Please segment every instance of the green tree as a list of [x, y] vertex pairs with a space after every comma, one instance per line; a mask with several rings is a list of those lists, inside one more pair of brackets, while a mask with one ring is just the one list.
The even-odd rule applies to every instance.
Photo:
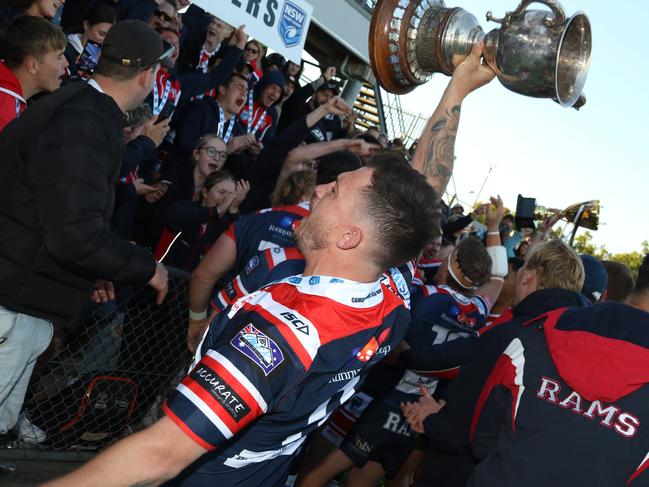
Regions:
[[575, 237], [573, 246], [578, 253], [591, 255], [601, 260], [608, 260], [621, 263], [629, 267], [636, 278], [638, 269], [641, 264], [644, 257], [649, 251], [649, 241], [646, 240], [641, 243], [641, 250], [623, 253], [612, 253], [603, 246], [596, 246], [592, 241], [593, 236], [590, 232], [586, 231]]

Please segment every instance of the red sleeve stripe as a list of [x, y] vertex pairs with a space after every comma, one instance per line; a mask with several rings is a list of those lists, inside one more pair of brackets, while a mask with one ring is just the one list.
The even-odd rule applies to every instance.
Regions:
[[284, 251], [287, 259], [299, 259], [303, 261], [304, 257], [298, 249], [294, 247], [287, 247], [289, 248], [284, 248]]
[[184, 381], [177, 386], [177, 391], [184, 395], [192, 404], [198, 408], [226, 439], [232, 438], [233, 434], [232, 430], [228, 427], [215, 411], [215, 409], [222, 411], [223, 414], [227, 416], [228, 413], [224, 411], [221, 405], [216, 402], [209, 394], [194, 382], [187, 377]]
[[263, 254], [267, 264], [268, 270], [273, 269], [274, 265], [274, 262], [272, 256], [272, 250], [268, 249], [263, 251]]
[[236, 240], [234, 224], [231, 224], [224, 233], [224, 235], [225, 235], [231, 239], [232, 241], [236, 242]]
[[208, 451], [214, 451], [217, 447], [210, 444], [206, 442], [201, 438], [192, 430], [179, 418], [176, 415], [168, 406], [167, 401], [165, 401], [162, 408], [163, 412], [188, 436], [201, 447]]
[[[209, 350], [206, 355], [217, 362], [212, 368], [220, 373], [223, 371], [224, 375], [223, 378], [227, 380], [225, 374], [231, 374], [232, 379], [237, 381], [242, 386], [243, 390], [235, 389], [238, 394], [249, 404], [253, 402], [257, 404], [262, 413], [266, 411], [268, 407], [266, 402], [258, 390], [242, 372], [228, 359], [217, 351]], [[247, 397], [248, 393], [250, 397]]]
[[649, 468], [649, 453], [647, 453], [647, 454], [641, 463], [631, 477], [627, 480], [626, 485], [630, 484], [635, 479]]
[[509, 389], [512, 394], [512, 406], [511, 423], [512, 431], [515, 431], [515, 420], [522, 395], [525, 389], [523, 385], [523, 377], [525, 360], [524, 353], [524, 348], [520, 339], [515, 338], [508, 346], [499, 358], [482, 390], [475, 407], [471, 423], [470, 434], [470, 438], [472, 441], [478, 421], [486, 402], [494, 388], [501, 385]]

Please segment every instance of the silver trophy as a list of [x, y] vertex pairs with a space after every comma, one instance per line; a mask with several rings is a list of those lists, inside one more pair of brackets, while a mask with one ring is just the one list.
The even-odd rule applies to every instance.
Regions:
[[553, 99], [562, 106], [578, 108], [586, 102], [582, 93], [589, 66], [592, 41], [590, 24], [586, 14], [579, 12], [567, 19], [560, 4], [554, 0], [540, 0], [536, 2], [546, 5], [550, 10], [532, 10], [527, 8], [534, 0], [523, 0], [515, 11], [509, 12], [501, 19], [494, 18], [490, 11], [486, 18], [501, 25], [485, 35], [475, 16], [461, 8], [447, 8], [442, 0], [378, 0], [372, 17], [369, 40], [371, 62], [378, 81], [387, 91], [397, 94], [405, 94], [429, 80], [434, 73], [450, 74], [466, 58], [476, 43], [484, 39], [483, 60], [496, 74], [501, 83], [510, 90], [528, 96]]

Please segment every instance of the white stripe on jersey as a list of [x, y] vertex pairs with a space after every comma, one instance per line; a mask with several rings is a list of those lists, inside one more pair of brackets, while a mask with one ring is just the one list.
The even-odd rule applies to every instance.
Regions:
[[276, 266], [287, 259], [285, 251], [282, 247], [277, 249], [272, 249], [270, 252], [271, 257], [273, 262], [273, 266]]
[[226, 370], [236, 378], [239, 382], [251, 395], [255, 400], [263, 412], [266, 412], [268, 407], [266, 402], [255, 386], [250, 381], [233, 363], [224, 356], [218, 352], [210, 349], [206, 354], [222, 365]]
[[237, 285], [241, 290], [243, 294], [247, 295], [249, 294], [248, 290], [244, 287], [240, 277], [238, 274], [235, 278], [236, 283]]
[[241, 468], [251, 464], [264, 462], [278, 457], [284, 455], [291, 455], [295, 453], [307, 437], [301, 437], [301, 438], [280, 448], [280, 449], [267, 451], [255, 452], [245, 449], [229, 458], [224, 461], [224, 465], [234, 468]]
[[182, 383], [177, 386], [177, 390], [193, 403], [209, 420], [221, 433], [227, 440], [234, 435], [218, 416], [203, 400]]
[[217, 297], [220, 302], [224, 308], [228, 306], [228, 304], [224, 297], [225, 295], [225, 290], [221, 290], [217, 295]]
[[263, 295], [257, 304], [280, 321], [286, 324], [293, 334], [300, 342], [312, 360], [314, 360], [319, 348], [321, 344], [318, 331], [311, 321], [293, 309], [287, 307], [275, 301], [270, 293], [263, 291]]

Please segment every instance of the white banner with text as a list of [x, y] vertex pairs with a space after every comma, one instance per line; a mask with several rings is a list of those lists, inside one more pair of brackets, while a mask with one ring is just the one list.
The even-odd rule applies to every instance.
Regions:
[[194, 0], [194, 4], [237, 28], [241, 25], [245, 25], [246, 32], [293, 62], [299, 65], [310, 23], [313, 7], [304, 0]]

